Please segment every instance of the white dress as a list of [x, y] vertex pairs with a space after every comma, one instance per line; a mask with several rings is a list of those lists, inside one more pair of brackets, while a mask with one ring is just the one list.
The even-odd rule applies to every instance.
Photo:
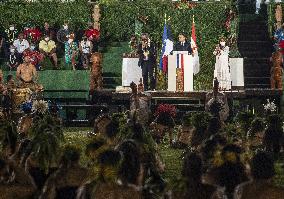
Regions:
[[218, 79], [219, 85], [219, 89], [224, 90], [230, 90], [231, 88], [231, 76], [229, 66], [229, 57], [228, 59], [229, 53], [229, 48], [230, 47], [226, 46], [221, 50], [220, 51], [218, 54], [216, 49], [213, 54], [216, 55], [216, 60], [214, 72], [214, 79], [215, 77]]

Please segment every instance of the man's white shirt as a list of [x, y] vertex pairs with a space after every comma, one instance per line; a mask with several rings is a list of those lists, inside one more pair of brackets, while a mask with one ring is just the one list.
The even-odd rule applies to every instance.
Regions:
[[18, 53], [23, 53], [24, 51], [25, 50], [29, 48], [29, 42], [25, 39], [24, 39], [21, 41], [18, 39], [14, 41], [13, 44], [15, 47]]

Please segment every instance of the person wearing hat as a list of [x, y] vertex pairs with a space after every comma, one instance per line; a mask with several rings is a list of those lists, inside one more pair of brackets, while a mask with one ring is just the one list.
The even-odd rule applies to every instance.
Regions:
[[81, 61], [84, 69], [87, 69], [89, 65], [91, 52], [92, 52], [93, 45], [91, 41], [85, 36], [83, 36], [82, 40], [79, 45], [79, 50], [81, 55], [80, 58], [81, 56]]
[[193, 53], [191, 47], [191, 43], [188, 41], [187, 40], [186, 34], [184, 33], [180, 33], [178, 37], [178, 41], [179, 39], [178, 43], [175, 44], [173, 51], [188, 51], [189, 54], [192, 54]]

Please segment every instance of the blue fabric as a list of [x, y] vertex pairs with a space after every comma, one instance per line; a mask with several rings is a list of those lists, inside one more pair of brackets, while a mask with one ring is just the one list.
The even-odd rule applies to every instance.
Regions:
[[277, 30], [276, 31], [274, 35], [275, 39], [276, 37], [277, 42], [283, 41], [284, 39], [284, 30], [281, 28]]
[[161, 54], [160, 61], [159, 65], [161, 70], [163, 69], [163, 56], [165, 52], [166, 46], [166, 40], [169, 39], [171, 40], [171, 36], [170, 36], [171, 34], [169, 26], [167, 26], [166, 22], [164, 25], [164, 28], [162, 40], [163, 41], [162, 46], [162, 50]]

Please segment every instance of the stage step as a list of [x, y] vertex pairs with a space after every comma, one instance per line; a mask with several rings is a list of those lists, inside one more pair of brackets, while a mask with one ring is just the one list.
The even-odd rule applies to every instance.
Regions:
[[270, 66], [271, 68], [270, 58], [273, 51], [273, 45], [268, 32], [267, 7], [264, 3], [263, 5], [262, 3], [260, 12], [257, 16], [255, 13], [255, 1], [245, 2], [239, 2], [239, 8], [240, 18], [238, 40], [238, 48], [240, 53], [244, 59], [244, 81], [246, 89], [259, 89], [270, 88]]

